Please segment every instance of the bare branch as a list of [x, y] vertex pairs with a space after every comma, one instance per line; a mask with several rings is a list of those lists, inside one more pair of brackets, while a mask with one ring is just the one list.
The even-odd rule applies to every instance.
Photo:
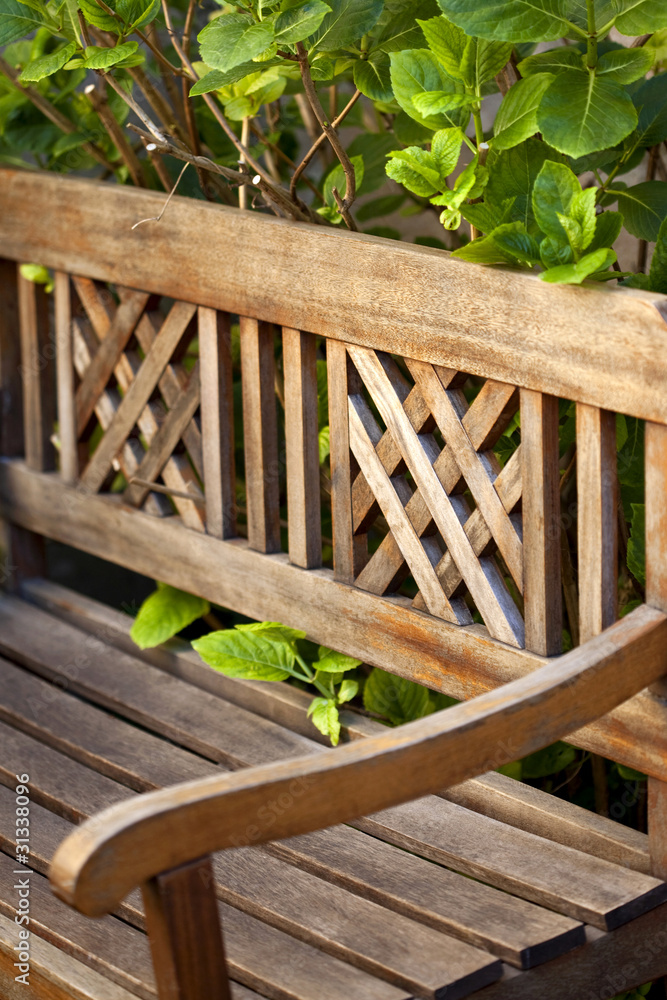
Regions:
[[[296, 169], [290, 183], [290, 195], [294, 197], [297, 183], [303, 172], [315, 154], [317, 150], [327, 138], [327, 133], [323, 131], [308, 151]], [[336, 129], [347, 116], [361, 95], [360, 91], [356, 90], [351, 99], [343, 110], [331, 124], [332, 129]]]

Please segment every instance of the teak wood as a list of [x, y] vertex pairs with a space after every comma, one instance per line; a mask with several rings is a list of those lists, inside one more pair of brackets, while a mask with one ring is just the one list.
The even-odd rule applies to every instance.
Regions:
[[[667, 583], [667, 308], [664, 297], [628, 290], [550, 288], [530, 274], [475, 268], [435, 251], [174, 198], [159, 226], [130, 229], [136, 219], [154, 214], [155, 194], [6, 170], [0, 172], [0, 499], [13, 591], [0, 599], [0, 988], [13, 998], [11, 864], [17, 847], [11, 788], [29, 760], [36, 944], [30, 997], [110, 1000], [322, 1000], [382, 1000], [541, 997], [564, 1000], [590, 992], [605, 998], [667, 972]], [[346, 745], [332, 751], [306, 718], [311, 696], [297, 689], [216, 675], [177, 644], [140, 653], [131, 642], [127, 618], [44, 581], [43, 536], [84, 550], [249, 616], [305, 629], [308, 639], [454, 696], [463, 703], [392, 731], [346, 708], [341, 714]], [[494, 769], [562, 738], [648, 774], [648, 833], [643, 835], [505, 777]], [[646, 419], [646, 602], [618, 621], [618, 485], [615, 412]], [[564, 458], [559, 457], [559, 398], [576, 403], [576, 439]], [[28, 260], [56, 269], [54, 301], [17, 271]], [[317, 395], [327, 360], [330, 466], [320, 464], [322, 407]], [[576, 524], [561, 521], [561, 493], [576, 469]], [[564, 602], [576, 648], [560, 656]], [[499, 440], [506, 432], [522, 439], [504, 465]], [[578, 535], [575, 567], [562, 540], [565, 530]], [[332, 539], [322, 536], [330, 502]], [[47, 870], [60, 901], [46, 895]]]

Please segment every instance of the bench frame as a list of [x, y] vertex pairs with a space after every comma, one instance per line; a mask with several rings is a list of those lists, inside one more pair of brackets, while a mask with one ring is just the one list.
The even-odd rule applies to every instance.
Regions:
[[[175, 198], [161, 223], [131, 231], [132, 222], [155, 214], [160, 195], [17, 171], [2, 171], [0, 366], [0, 509], [9, 526], [10, 561], [24, 577], [43, 571], [39, 535], [53, 538], [181, 587], [255, 618], [280, 620], [345, 653], [472, 702], [336, 752], [150, 794], [89, 821], [60, 848], [51, 872], [57, 894], [87, 914], [109, 913], [130, 888], [142, 883], [161, 996], [187, 1000], [229, 996], [206, 854], [234, 843], [263, 802], [295, 781], [308, 783], [308, 792], [270, 839], [330, 825], [437, 790], [489, 769], [490, 747], [505, 747], [494, 767], [562, 738], [649, 774], [649, 836], [653, 874], [667, 879], [667, 690], [666, 686], [667, 538], [662, 499], [667, 492], [667, 307], [665, 297], [627, 290], [551, 288], [532, 275], [473, 267], [435, 251], [355, 234], [325, 230]], [[522, 438], [519, 486], [524, 524], [520, 547], [497, 511], [507, 563], [516, 552], [525, 610], [520, 621], [493, 580], [489, 588], [468, 564], [465, 582], [476, 581], [487, 627], [457, 624], [456, 587], [442, 599], [425, 568], [423, 592], [452, 622], [399, 598], [355, 586], [361, 570], [353, 494], [356, 462], [374, 440], [362, 391], [368, 390], [426, 490], [431, 479], [402, 407], [386, 402], [400, 389], [389, 355], [400, 356], [435, 409], [460, 370], [503, 384], [520, 395]], [[150, 294], [176, 298], [184, 329], [197, 314], [201, 367], [169, 408], [188, 427], [186, 405], [201, 405], [204, 497], [169, 490], [182, 516], [160, 518], [137, 508], [156, 492], [138, 482], [128, 504], [98, 492], [123, 444], [120, 407], [105, 429], [106, 443], [86, 469], [79, 469], [78, 439], [96, 401], [75, 391], [70, 278], [93, 279], [133, 289], [120, 306], [139, 315]], [[615, 625], [616, 487], [614, 411], [646, 419], [647, 602]], [[578, 429], [580, 619], [582, 646], [561, 657], [557, 396], [576, 401]], [[322, 569], [317, 442], [312, 433], [316, 336], [326, 337], [330, 404], [334, 570]], [[229, 314], [241, 316], [248, 540], [237, 537], [230, 414]], [[280, 553], [273, 399], [273, 324], [284, 328], [289, 553]], [[55, 269], [56, 391], [45, 297], [40, 288], [17, 276], [16, 263], [32, 261]], [[163, 852], [141, 850], [159, 823], [190, 832], [195, 822], [201, 833], [181, 851], [174, 835]], [[388, 505], [383, 471], [368, 461], [365, 476]], [[159, 379], [171, 355], [145, 354]], [[59, 424], [59, 472], [50, 438], [56, 410]], [[179, 338], [162, 329], [156, 343]], [[402, 525], [400, 511], [391, 523], [397, 537]], [[81, 384], [90, 388], [92, 364]]]

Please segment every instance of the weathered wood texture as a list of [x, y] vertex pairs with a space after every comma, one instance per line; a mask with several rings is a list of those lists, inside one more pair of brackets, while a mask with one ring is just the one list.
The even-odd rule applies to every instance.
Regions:
[[283, 349], [288, 524], [289, 560], [296, 565], [309, 569], [322, 565], [322, 553], [319, 459], [316, 337], [285, 327], [282, 339]]
[[[57, 269], [141, 288], [227, 311], [466, 371], [581, 402], [667, 423], [664, 297], [638, 291], [548, 286], [535, 275], [479, 268], [429, 248], [410, 246], [377, 238], [287, 222], [175, 197], [159, 226], [130, 229], [137, 219], [158, 214], [161, 194], [5, 169], [0, 176], [0, 199], [3, 205], [0, 238], [4, 256], [20, 261], [34, 260]], [[369, 322], [366, 303], [373, 303], [373, 322]], [[229, 266], [229, 247], [234, 246], [234, 267]], [[511, 350], [507, 350], [507, 331], [512, 330]]]
[[558, 398], [522, 389], [521, 396], [521, 419], [522, 509], [526, 648], [543, 655], [552, 655], [560, 651], [562, 634], [559, 475]]
[[204, 478], [206, 501], [206, 531], [217, 538], [227, 538], [236, 536], [236, 513], [233, 392], [230, 324], [228, 315], [202, 307], [199, 311], [199, 346], [201, 369], [201, 393]]
[[613, 412], [581, 404], [577, 408], [577, 479], [578, 535], [579, 623], [580, 642], [584, 643], [616, 621], [618, 596], [618, 544], [617, 540], [618, 512], [618, 483], [616, 465], [616, 420]]
[[0, 454], [8, 456], [18, 456], [24, 453], [23, 417], [22, 413], [21, 346], [19, 327], [18, 285], [18, 268], [16, 262], [0, 259], [0, 298], [2, 305], [0, 309]]
[[[21, 463], [0, 462], [0, 509], [5, 516], [26, 527], [203, 596], [256, 619], [278, 620], [308, 632], [310, 638], [327, 646], [343, 648], [351, 655], [459, 698], [468, 698], [528, 673], [546, 661], [534, 654], [509, 648], [490, 639], [485, 629], [476, 625], [463, 630], [413, 611], [407, 598], [384, 599], [336, 583], [329, 569], [306, 572], [289, 565], [287, 555], [265, 557], [251, 551], [244, 540], [223, 542], [194, 535], [178, 524], [161, 521], [140, 512], [129, 512], [111, 500], [87, 497], [85, 504], [76, 490], [30, 472]], [[576, 744], [658, 777], [667, 778], [667, 709], [658, 699], [643, 693], [570, 737]], [[109, 538], [115, 541], [113, 552], [109, 550]]]
[[51, 441], [55, 422], [55, 346], [50, 339], [47, 295], [43, 287], [19, 275], [18, 282], [18, 307], [20, 326], [21, 360], [20, 371], [23, 384], [23, 416], [26, 462], [30, 468], [41, 471], [47, 471], [55, 468], [55, 450]]
[[70, 484], [75, 483], [78, 477], [78, 442], [75, 403], [75, 398], [70, 276], [62, 272], [57, 272], [55, 278], [55, 311], [58, 433], [60, 441], [60, 473], [64, 481]]

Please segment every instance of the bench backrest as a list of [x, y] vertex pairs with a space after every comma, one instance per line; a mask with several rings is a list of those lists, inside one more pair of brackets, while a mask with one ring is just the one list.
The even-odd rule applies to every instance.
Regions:
[[[164, 198], [154, 193], [5, 169], [0, 172], [0, 392], [0, 499], [6, 519], [259, 619], [278, 620], [306, 630], [312, 639], [461, 698], [522, 675], [561, 650], [562, 595], [561, 536], [577, 520], [579, 606], [569, 610], [583, 643], [617, 619], [618, 535], [617, 412], [646, 420], [647, 602], [667, 611], [667, 300], [661, 295], [601, 288], [553, 288], [531, 274], [474, 267], [437, 251], [175, 198], [160, 222], [133, 223], [157, 215]], [[667, 781], [667, 710], [659, 692], [645, 693], [574, 737], [572, 741]], [[576, 404], [576, 505], [561, 513], [560, 491], [572, 470], [559, 468], [559, 399]], [[321, 475], [318, 426], [324, 379], [328, 382], [330, 481]], [[18, 274], [17, 265], [27, 261], [56, 270], [53, 309], [42, 288]], [[492, 447], [517, 419], [522, 443], [501, 469]], [[232, 365], [238, 342], [242, 369], [242, 428], [236, 427]], [[389, 531], [369, 548], [369, 534], [380, 517]], [[243, 434], [244, 469], [234, 468], [235, 442]], [[417, 587], [416, 597], [396, 593], [408, 576]], [[462, 391], [469, 375], [476, 378], [474, 399]], [[287, 523], [280, 522], [281, 488], [287, 497]], [[237, 509], [239, 480], [246, 501]], [[285, 419], [279, 426], [276, 394]]]

